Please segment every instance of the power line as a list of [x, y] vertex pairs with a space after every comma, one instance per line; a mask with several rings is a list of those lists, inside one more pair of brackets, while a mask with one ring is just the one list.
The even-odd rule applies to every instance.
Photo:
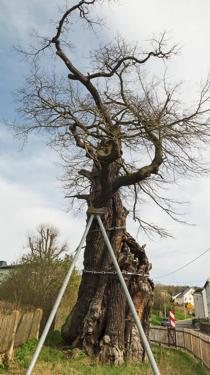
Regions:
[[170, 272], [166, 274], [161, 275], [156, 277], [156, 279], [161, 278], [163, 278], [171, 275], [183, 269], [189, 265], [193, 263], [205, 254], [210, 251], [210, 248], [208, 249], [203, 252], [198, 256], [195, 258], [193, 258], [193, 259], [182, 266], [181, 266], [173, 271]]

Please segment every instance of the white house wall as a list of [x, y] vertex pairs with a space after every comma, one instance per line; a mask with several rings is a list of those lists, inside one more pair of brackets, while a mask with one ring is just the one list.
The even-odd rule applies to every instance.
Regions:
[[184, 303], [191, 303], [193, 306], [194, 304], [193, 294], [195, 289], [193, 288], [191, 288], [184, 296]]
[[200, 293], [195, 293], [193, 297], [194, 298], [195, 314], [195, 318], [200, 319], [206, 318], [206, 313], [204, 303], [204, 297], [202, 293], [203, 292], [198, 292]]
[[205, 288], [206, 296], [207, 304], [208, 314], [209, 319], [210, 317], [210, 282], [208, 282]]
[[175, 298], [175, 303], [179, 304], [180, 305], [188, 304], [189, 303], [193, 305], [194, 305], [193, 293], [195, 289], [193, 288], [189, 289], [191, 290], [186, 291], [186, 293], [184, 293], [179, 297]]
[[202, 291], [202, 295], [204, 308], [204, 312], [205, 318], [208, 318], [209, 313], [208, 312], [207, 298], [206, 293], [206, 289], [203, 289]]

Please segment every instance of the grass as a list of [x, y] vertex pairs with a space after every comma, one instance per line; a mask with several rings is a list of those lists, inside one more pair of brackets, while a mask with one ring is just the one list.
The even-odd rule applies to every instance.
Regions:
[[175, 319], [178, 320], [191, 319], [193, 318], [192, 315], [190, 315], [186, 313], [186, 316], [184, 311], [183, 308], [175, 308]]
[[158, 314], [157, 312], [153, 311], [151, 315], [151, 324], [154, 325], [160, 325], [160, 323], [162, 319]]
[[[119, 366], [99, 365], [95, 358], [88, 357], [84, 352], [77, 349], [70, 349], [62, 351], [54, 347], [45, 346], [42, 351], [40, 357], [33, 373], [33, 375], [108, 375], [152, 375], [152, 372], [149, 363], [139, 364], [126, 364]], [[202, 366], [200, 362], [187, 353], [180, 350], [164, 348], [157, 346], [153, 346], [153, 351], [162, 375], [206, 375], [210, 373], [206, 368]], [[35, 349], [38, 340], [33, 340], [24, 344], [16, 350], [14, 360], [8, 368], [3, 365], [0, 366], [0, 374], [4, 374], [21, 375], [25, 374], [26, 369], [30, 362], [31, 357]], [[54, 346], [56, 343], [59, 338], [58, 336], [52, 340]]]

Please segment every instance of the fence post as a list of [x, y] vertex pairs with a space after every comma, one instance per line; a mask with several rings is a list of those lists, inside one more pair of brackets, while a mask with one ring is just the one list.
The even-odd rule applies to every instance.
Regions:
[[18, 322], [19, 322], [20, 312], [17, 310], [16, 309], [13, 313], [15, 317], [14, 320], [14, 324], [11, 340], [10, 346], [6, 354], [6, 357], [7, 361], [10, 361], [12, 358], [14, 346], [16, 333], [17, 332]]
[[38, 339], [39, 338], [40, 326], [43, 313], [42, 309], [39, 308], [38, 310], [37, 308], [34, 314], [36, 317], [36, 322], [38, 322], [37, 326], [36, 324], [35, 327], [36, 329], [34, 333], [36, 339]]
[[191, 351], [193, 354], [193, 340], [191, 332], [190, 335], [190, 339], [191, 347]]
[[183, 330], [183, 346], [185, 349], [185, 327]]
[[[190, 353], [192, 352], [194, 356], [200, 360], [201, 360], [202, 365], [205, 365], [210, 371], [210, 337], [205, 335], [203, 335], [200, 333], [196, 334], [191, 330], [185, 328], [183, 329], [178, 329], [178, 331], [175, 331], [176, 335], [176, 347], [178, 348], [182, 348], [186, 350]], [[154, 329], [156, 333], [155, 335], [152, 334], [149, 341], [157, 343], [161, 346], [162, 334], [162, 327], [152, 327], [153, 331]], [[170, 347], [171, 343], [170, 342], [170, 337], [168, 333], [166, 336], [165, 344]], [[199, 341], [198, 345], [196, 340], [200, 340]], [[179, 337], [178, 341], [177, 342], [177, 337]], [[167, 337], [169, 341], [167, 342]], [[195, 343], [192, 341], [195, 340]], [[188, 335], [187, 337], [185, 336]]]
[[201, 337], [199, 332], [199, 344], [200, 354], [200, 358], [202, 362], [203, 365], [203, 357], [202, 346], [202, 342]]

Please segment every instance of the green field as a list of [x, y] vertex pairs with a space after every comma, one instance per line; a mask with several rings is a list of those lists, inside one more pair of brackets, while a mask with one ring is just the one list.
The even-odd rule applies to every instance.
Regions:
[[160, 323], [162, 319], [154, 310], [151, 315], [151, 324], [154, 325], [160, 325]]
[[[75, 349], [62, 351], [55, 348], [45, 346], [42, 352], [33, 374], [34, 375], [108, 375], [152, 375], [149, 363], [139, 364], [125, 364], [121, 366], [117, 366], [99, 365], [94, 358], [89, 358], [81, 351]], [[200, 362], [195, 359], [190, 355], [180, 350], [172, 349], [160, 348], [157, 346], [153, 346], [153, 351], [158, 363], [160, 369], [161, 375], [206, 375], [210, 373], [206, 368], [202, 366]], [[16, 351], [14, 359], [9, 368], [3, 365], [0, 365], [0, 374], [4, 374], [23, 375], [30, 361], [33, 352], [37, 343], [36, 339], [23, 345], [18, 349]]]

